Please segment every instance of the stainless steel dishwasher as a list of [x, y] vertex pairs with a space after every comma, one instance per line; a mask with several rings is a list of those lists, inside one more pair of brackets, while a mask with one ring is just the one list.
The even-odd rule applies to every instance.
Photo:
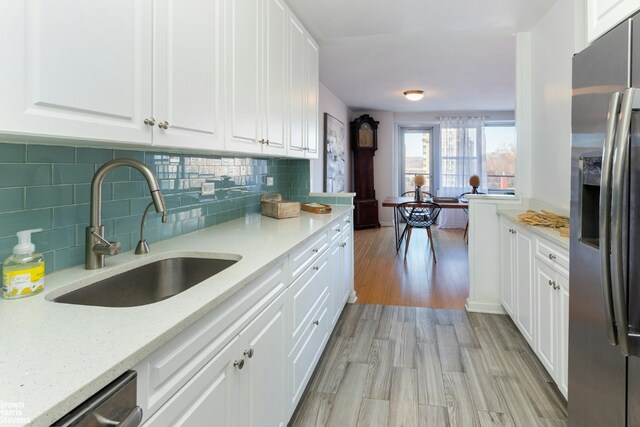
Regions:
[[61, 419], [54, 423], [51, 427], [111, 427], [115, 426], [124, 427], [138, 427], [142, 420], [142, 409], [137, 405], [136, 396], [137, 373], [132, 370], [127, 372], [102, 389]]

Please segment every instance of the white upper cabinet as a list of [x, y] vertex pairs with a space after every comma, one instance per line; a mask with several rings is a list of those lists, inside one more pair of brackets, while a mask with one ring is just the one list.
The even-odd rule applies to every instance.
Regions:
[[226, 149], [230, 151], [282, 155], [286, 153], [287, 108], [286, 65], [286, 26], [287, 8], [281, 0], [227, 0], [227, 112], [227, 126]]
[[591, 42], [611, 29], [635, 12], [640, 10], [640, 0], [587, 0], [587, 34], [588, 42]]
[[182, 148], [196, 148], [214, 150], [223, 148], [223, 139], [221, 131], [221, 111], [223, 98], [221, 92], [219, 51], [220, 53], [221, 25], [220, 12], [222, 4], [217, 0], [155, 0], [154, 5], [154, 66], [153, 115], [156, 122], [154, 130], [153, 145]]
[[292, 157], [318, 158], [318, 142], [319, 58], [318, 46], [294, 16], [290, 14], [288, 23], [289, 49], [290, 108], [289, 114], [290, 122], [290, 132], [288, 148], [288, 155]]
[[88, 2], [73, 0], [63, 0], [52, 2], [40, 0], [27, 0], [15, 2], [3, 2], [0, 18], [0, 50], [4, 54], [0, 71], [0, 131], [7, 133], [22, 133], [49, 136], [107, 140], [144, 144], [151, 144], [151, 129], [144, 125], [144, 119], [151, 110], [151, 70], [152, 52], [151, 39], [152, 11], [151, 0], [99, 0]]

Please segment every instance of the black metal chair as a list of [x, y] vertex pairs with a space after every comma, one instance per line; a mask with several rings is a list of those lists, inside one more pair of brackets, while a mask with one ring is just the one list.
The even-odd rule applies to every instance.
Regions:
[[412, 229], [417, 228], [426, 229], [432, 251], [434, 263], [437, 263], [437, 260], [430, 227], [435, 223], [442, 208], [438, 204], [430, 202], [406, 202], [399, 205], [397, 208], [402, 218], [406, 224], [405, 228], [406, 236], [404, 258], [406, 259], [407, 252], [409, 247]]
[[[482, 192], [478, 192], [478, 191], [474, 189], [474, 191], [462, 193], [458, 198], [460, 199], [458, 200], [466, 199], [465, 195], [474, 194], [486, 194]], [[464, 233], [463, 238], [466, 241], [468, 233], [469, 221], [467, 220]], [[463, 208], [463, 210], [468, 216], [468, 208]]]

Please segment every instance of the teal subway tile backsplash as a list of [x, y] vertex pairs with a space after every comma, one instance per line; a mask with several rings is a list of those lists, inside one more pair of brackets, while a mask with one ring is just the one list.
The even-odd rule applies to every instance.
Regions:
[[[96, 170], [104, 163], [114, 158], [130, 157], [148, 164], [158, 178], [169, 212], [168, 224], [161, 224], [160, 216], [151, 209], [145, 229], [145, 237], [150, 243], [225, 222], [259, 210], [261, 192], [281, 192], [285, 198], [307, 202], [310, 186], [309, 161], [302, 159], [273, 159], [224, 155], [203, 155], [121, 150], [102, 148], [0, 143], [0, 263], [9, 256], [16, 241], [15, 232], [26, 229], [43, 228], [43, 232], [34, 234], [33, 238], [38, 250], [44, 252], [48, 273], [84, 263], [84, 233], [89, 221], [90, 183]], [[137, 170], [124, 167], [111, 171], [102, 187], [102, 220], [107, 238], [121, 242], [124, 251], [131, 250], [139, 239], [139, 230], [142, 213], [151, 200], [145, 179]], [[215, 182], [215, 196], [202, 196], [199, 190], [203, 182]], [[274, 185], [269, 187], [265, 185], [267, 175], [274, 178]]]

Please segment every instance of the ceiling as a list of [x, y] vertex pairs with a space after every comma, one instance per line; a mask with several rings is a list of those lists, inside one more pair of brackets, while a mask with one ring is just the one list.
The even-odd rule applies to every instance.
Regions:
[[[320, 44], [320, 81], [353, 110], [385, 110], [397, 112], [458, 111], [502, 111], [513, 110], [515, 105], [515, 32], [529, 30], [556, 0], [288, 0], [289, 5]], [[421, 89], [427, 92], [422, 101], [412, 102], [405, 99], [401, 92], [412, 89]]]

